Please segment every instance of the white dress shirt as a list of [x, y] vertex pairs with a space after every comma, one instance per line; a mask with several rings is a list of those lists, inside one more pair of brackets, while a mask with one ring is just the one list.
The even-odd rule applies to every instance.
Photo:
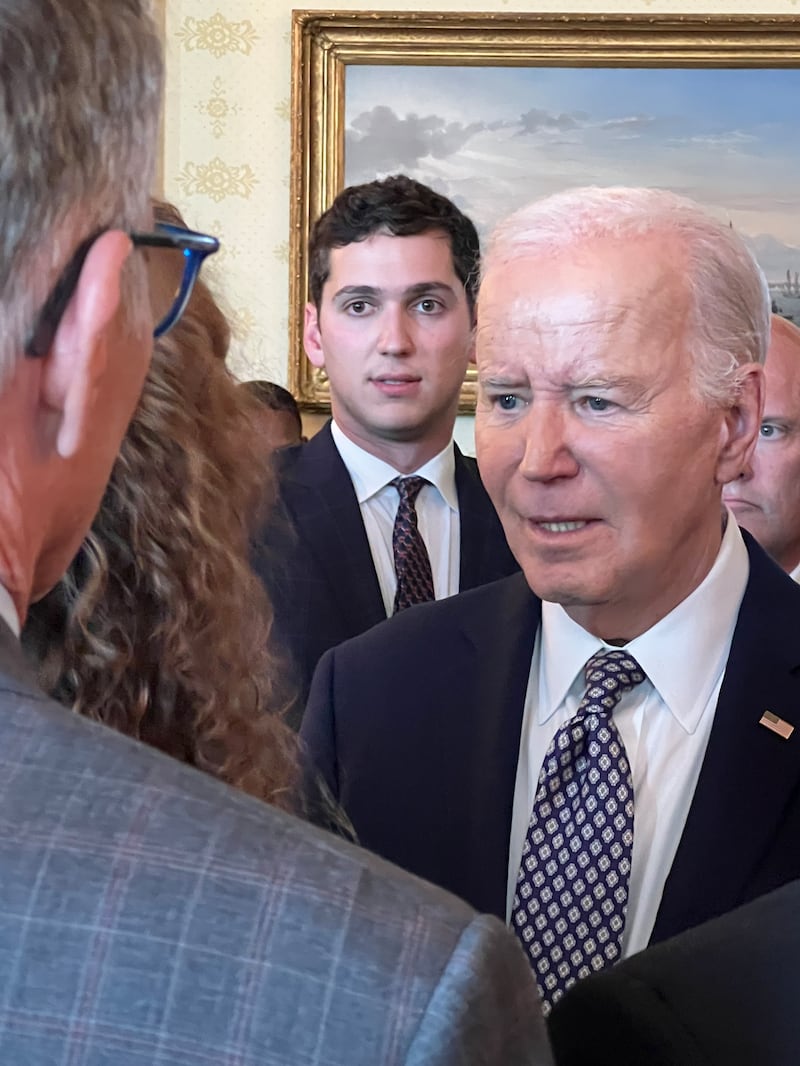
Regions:
[[17, 638], [20, 636], [20, 627], [19, 618], [12, 597], [4, 586], [0, 583], [0, 617], [10, 628]]
[[[701, 585], [659, 622], [625, 646], [647, 675], [647, 679], [622, 697], [614, 715], [631, 766], [634, 789], [634, 836], [627, 916], [622, 947], [624, 956], [645, 948], [652, 933], [664, 886], [680, 841], [704, 757], [741, 602], [749, 575], [749, 558], [736, 521], [729, 515], [718, 558]], [[544, 602], [534, 649], [524, 711], [513, 806], [508, 873], [507, 915], [510, 920], [515, 886], [540, 771], [548, 745], [560, 726], [575, 713], [585, 690], [583, 668], [587, 660], [606, 645], [574, 622], [560, 605]]]
[[[354, 444], [333, 421], [331, 428], [333, 439], [353, 483], [366, 533], [387, 616], [392, 615], [396, 588], [392, 536], [399, 500], [398, 490], [390, 484], [395, 478], [405, 476], [388, 464]], [[430, 484], [422, 487], [416, 501], [419, 531], [426, 546], [430, 560], [436, 599], [441, 599], [459, 592], [460, 564], [460, 534], [459, 507], [455, 481], [455, 459], [454, 446], [451, 441], [442, 451], [413, 473], [426, 479]]]
[[800, 563], [790, 572], [790, 576], [796, 583], [800, 583]]

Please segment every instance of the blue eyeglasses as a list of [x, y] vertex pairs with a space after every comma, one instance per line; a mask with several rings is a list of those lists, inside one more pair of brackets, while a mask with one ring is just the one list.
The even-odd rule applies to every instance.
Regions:
[[[177, 323], [186, 308], [203, 261], [220, 249], [217, 238], [167, 223], [156, 223], [153, 233], [129, 233], [133, 246], [144, 249], [147, 256], [151, 303], [153, 309], [154, 337], [163, 336]], [[51, 347], [61, 319], [76, 288], [84, 263], [93, 244], [104, 231], [100, 230], [79, 245], [41, 309], [24, 346], [25, 355], [33, 358], [45, 356]]]

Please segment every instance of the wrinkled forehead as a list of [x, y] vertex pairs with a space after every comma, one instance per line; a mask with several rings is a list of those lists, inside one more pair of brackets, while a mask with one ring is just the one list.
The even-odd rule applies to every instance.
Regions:
[[688, 312], [688, 289], [674, 253], [646, 238], [629, 241], [604, 240], [545, 254], [522, 254], [491, 264], [482, 281], [478, 305], [476, 342], [478, 360], [492, 356], [499, 349], [533, 344], [564, 343], [571, 341], [580, 347], [615, 343], [638, 344], [671, 340], [683, 329]]

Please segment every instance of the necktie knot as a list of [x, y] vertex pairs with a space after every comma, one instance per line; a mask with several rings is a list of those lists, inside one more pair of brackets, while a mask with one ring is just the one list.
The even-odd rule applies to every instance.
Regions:
[[414, 506], [417, 498], [423, 486], [429, 483], [426, 479], [418, 475], [403, 477], [397, 477], [391, 483], [398, 491], [400, 498], [400, 506]]
[[590, 709], [600, 714], [611, 714], [623, 695], [645, 680], [646, 675], [634, 658], [622, 649], [605, 649], [589, 658], [584, 668], [586, 691], [579, 707], [579, 714]]

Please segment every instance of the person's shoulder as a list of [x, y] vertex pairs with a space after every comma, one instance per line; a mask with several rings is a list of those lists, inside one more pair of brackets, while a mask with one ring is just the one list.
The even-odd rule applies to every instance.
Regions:
[[382, 655], [394, 648], [405, 648], [410, 643], [428, 648], [432, 654], [436, 654], [436, 643], [463, 629], [499, 624], [506, 615], [539, 603], [529, 588], [522, 573], [518, 572], [453, 596], [408, 608], [333, 649], [334, 654]]
[[[783, 976], [792, 969], [800, 944], [800, 928], [796, 920], [800, 899], [800, 883], [794, 882], [635, 954], [606, 970], [577, 983], [554, 1007], [548, 1025], [558, 1063], [569, 1066], [590, 1060], [598, 1063], [643, 1062], [660, 1066], [702, 1063], [725, 1064], [763, 1062], [775, 1066], [796, 1066], [800, 1025], [794, 1005], [794, 990]], [[604, 1051], [599, 1059], [590, 1054], [599, 1037]], [[595, 1034], [590, 1047], [589, 1033]]]
[[328, 423], [309, 439], [277, 450], [273, 453], [273, 467], [279, 482], [290, 482], [296, 474], [312, 475], [317, 464], [324, 460], [330, 461], [338, 456]]
[[746, 530], [742, 530], [742, 536], [748, 552], [749, 564], [749, 576], [742, 604], [741, 612], [746, 614], [751, 612], [764, 613], [764, 622], [768, 623], [771, 618], [779, 621], [782, 615], [794, 617], [800, 610], [800, 585], [787, 573], [777, 563]]
[[48, 847], [59, 849], [62, 833], [76, 852], [111, 858], [113, 851], [136, 838], [128, 860], [154, 871], [181, 869], [192, 876], [224, 876], [232, 884], [248, 885], [255, 876], [265, 892], [269, 883], [280, 881], [283, 898], [308, 891], [335, 910], [360, 911], [380, 928], [426, 926], [425, 938], [451, 950], [474, 916], [467, 904], [331, 833], [236, 790], [218, 780], [97, 723], [88, 721], [43, 698], [23, 697], [9, 708], [6, 694], [0, 695], [0, 740], [6, 752], [14, 752], [15, 770], [13, 786], [0, 790], [5, 819], [28, 836], [35, 851], [35, 841], [48, 839]]
[[476, 458], [464, 454], [455, 444], [455, 473], [456, 487], [460, 494], [467, 493], [470, 498], [478, 497], [481, 501], [484, 497], [489, 499], [482, 481], [478, 464]]
[[312, 441], [302, 441], [276, 450], [273, 454], [273, 461], [276, 471], [290, 471], [306, 455]]
[[[313, 439], [276, 450], [271, 457], [271, 467], [276, 487], [275, 498], [266, 517], [260, 538], [262, 549], [271, 546], [274, 550], [268, 565], [279, 570], [283, 564], [281, 554], [289, 551], [296, 541], [296, 525], [303, 509], [303, 501], [310, 486], [324, 484], [324, 476], [315, 455], [319, 458], [320, 447]], [[257, 567], [263, 576], [267, 563], [262, 559]]]
[[49, 840], [49, 847], [58, 847], [62, 832], [79, 853], [107, 855], [125, 839], [137, 838], [129, 858], [152, 867], [180, 865], [191, 871], [223, 869], [232, 881], [259, 876], [267, 882], [277, 876], [284, 881], [295, 872], [321, 895], [335, 895], [365, 879], [389, 896], [405, 895], [413, 908], [426, 907], [455, 930], [470, 920], [469, 907], [329, 833], [232, 788], [217, 779], [97, 723], [86, 720], [36, 693], [0, 691], [0, 745], [14, 768], [13, 781], [6, 775], [0, 789], [5, 821], [33, 842]]
[[475, 457], [464, 453], [454, 441], [454, 450], [456, 466], [460, 465], [463, 469], [468, 471], [479, 478], [479, 470], [477, 460]]
[[[39, 984], [58, 969], [66, 1002], [90, 965], [109, 976], [126, 950], [148, 974], [165, 975], [185, 994], [172, 1019], [194, 1018], [193, 1041], [206, 1043], [212, 1055], [241, 1037], [230, 1022], [243, 1003], [256, 1029], [267, 1027], [277, 1049], [290, 1039], [292, 1013], [285, 1003], [305, 996], [309, 1039], [336, 1042], [331, 1062], [430, 1062], [427, 1049], [471, 1045], [475, 1011], [486, 1014], [482, 1040], [510, 1039], [526, 1063], [538, 1014], [526, 964], [513, 939], [496, 919], [477, 916], [466, 903], [331, 834], [232, 789], [213, 778], [32, 694], [0, 692], [0, 744], [6, 763], [0, 794], [4, 814], [0, 834], [4, 858], [2, 934], [12, 956], [20, 959], [17, 980]], [[222, 1010], [194, 1016], [190, 991], [198, 987], [219, 988]], [[156, 1039], [175, 1052], [175, 1033], [144, 1020], [139, 1034], [143, 1048]], [[359, 1043], [346, 1060], [345, 1033], [350, 1024], [359, 1027]], [[480, 1048], [465, 1059], [446, 1056], [435, 1061], [507, 1061], [506, 1057], [485, 1059]], [[105, 1015], [110, 1032], [124, 1015], [115, 1000]], [[102, 942], [94, 932], [95, 918], [82, 925], [82, 915], [103, 915]], [[111, 961], [99, 954], [97, 943], [113, 946]], [[37, 951], [29, 951], [29, 927], [35, 927]], [[142, 1002], [156, 995], [148, 984]], [[39, 891], [46, 871], [48, 892]], [[260, 988], [257, 1001], [246, 989]]]

